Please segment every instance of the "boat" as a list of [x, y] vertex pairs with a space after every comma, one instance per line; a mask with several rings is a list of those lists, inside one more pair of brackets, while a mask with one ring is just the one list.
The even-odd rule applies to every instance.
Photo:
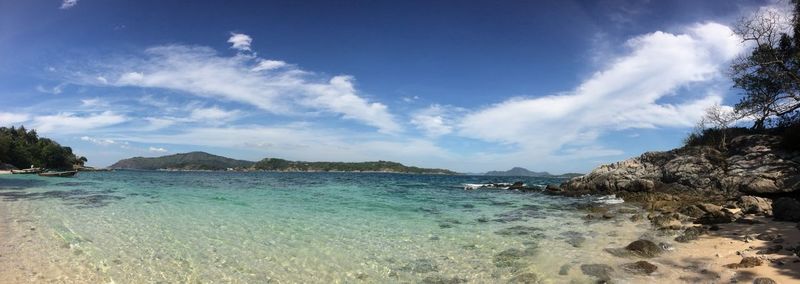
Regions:
[[38, 173], [39, 176], [48, 177], [71, 177], [75, 175], [76, 175], [77, 171], [73, 170], [74, 171], [60, 171], [42, 172]]
[[40, 168], [28, 168], [30, 169], [15, 170], [11, 170], [11, 173], [14, 174], [36, 174], [42, 172], [42, 169]]

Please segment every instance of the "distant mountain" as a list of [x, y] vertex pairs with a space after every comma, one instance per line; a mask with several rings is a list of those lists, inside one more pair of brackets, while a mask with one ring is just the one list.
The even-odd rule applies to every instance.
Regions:
[[294, 161], [272, 158], [267, 158], [257, 162], [238, 160], [210, 154], [203, 152], [192, 152], [152, 158], [137, 157], [121, 160], [109, 167], [113, 169], [165, 170], [225, 170], [231, 168], [238, 170], [255, 170], [289, 172], [384, 172], [430, 174], [458, 174], [449, 170], [443, 169], [433, 169], [408, 166], [399, 163], [387, 161], [361, 162], [312, 162]]
[[170, 170], [224, 170], [230, 168], [248, 168], [253, 166], [256, 162], [241, 160], [237, 160], [202, 152], [191, 152], [151, 158], [137, 157], [121, 160], [109, 167], [113, 169], [128, 169], [151, 170], [167, 169]]
[[567, 173], [559, 175], [554, 175], [547, 172], [536, 172], [520, 167], [515, 167], [511, 169], [506, 171], [490, 171], [484, 174], [488, 176], [514, 176], [537, 177], [547, 177], [566, 178], [570, 178], [583, 175], [579, 173]]
[[458, 174], [445, 169], [434, 169], [409, 166], [394, 162], [386, 161], [358, 162], [312, 162], [294, 161], [272, 158], [266, 158], [256, 163], [253, 168], [258, 170], [277, 171], [319, 172], [383, 172], [406, 173], [429, 174]]

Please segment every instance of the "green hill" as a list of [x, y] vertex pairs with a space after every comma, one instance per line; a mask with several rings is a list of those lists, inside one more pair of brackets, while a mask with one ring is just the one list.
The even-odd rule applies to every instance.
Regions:
[[109, 167], [115, 169], [128, 169], [151, 170], [165, 169], [174, 170], [224, 170], [230, 168], [250, 168], [255, 162], [249, 161], [232, 159], [203, 152], [190, 152], [153, 158], [137, 157], [121, 160]]
[[294, 161], [272, 158], [267, 158], [255, 163], [254, 168], [259, 170], [274, 171], [288, 171], [311, 172], [386, 172], [407, 173], [430, 174], [455, 174], [457, 173], [444, 169], [433, 169], [408, 166], [399, 163], [387, 161], [357, 162], [312, 162]]

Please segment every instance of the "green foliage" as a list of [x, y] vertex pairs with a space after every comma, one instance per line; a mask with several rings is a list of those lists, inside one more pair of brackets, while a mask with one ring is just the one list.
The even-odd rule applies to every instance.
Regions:
[[[35, 130], [27, 130], [22, 126], [18, 128], [13, 127], [9, 128], [4, 127], [0, 127], [0, 162], [10, 164], [18, 168], [27, 168], [31, 166], [58, 169], [71, 169], [80, 159], [73, 154], [71, 148], [67, 147], [63, 147], [53, 140], [46, 138], [40, 138]], [[87, 160], [82, 157], [84, 162]]]

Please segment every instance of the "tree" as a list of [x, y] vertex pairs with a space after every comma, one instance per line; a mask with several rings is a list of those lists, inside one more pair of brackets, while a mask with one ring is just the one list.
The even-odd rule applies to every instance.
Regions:
[[793, 0], [793, 14], [790, 18], [775, 10], [763, 10], [749, 18], [740, 21], [734, 31], [747, 43], [752, 43], [754, 47], [750, 54], [740, 58], [731, 65], [731, 75], [735, 87], [742, 89], [744, 93], [742, 98], [736, 106], [737, 112], [754, 118], [754, 129], [764, 129], [767, 120], [771, 117], [783, 118], [792, 115], [800, 109], [800, 1]]
[[719, 149], [723, 150], [727, 150], [727, 133], [730, 126], [739, 119], [739, 115], [736, 112], [729, 108], [720, 106], [719, 104], [715, 104], [706, 109], [703, 117], [700, 123], [704, 126], [710, 126], [711, 129], [715, 129], [720, 133], [719, 142]]

